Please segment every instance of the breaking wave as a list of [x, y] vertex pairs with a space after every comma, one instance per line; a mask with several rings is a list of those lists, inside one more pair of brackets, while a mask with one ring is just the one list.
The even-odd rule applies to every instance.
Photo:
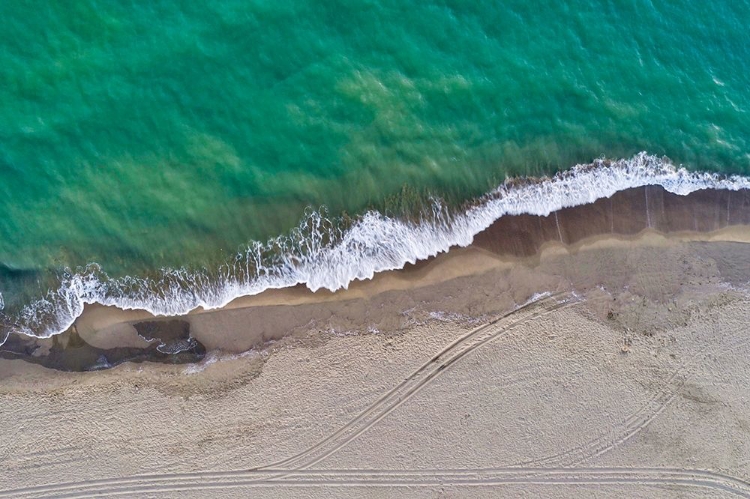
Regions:
[[625, 189], [657, 184], [672, 193], [683, 195], [702, 189], [720, 189], [737, 190], [750, 188], [750, 178], [691, 172], [664, 159], [641, 153], [630, 159], [614, 161], [598, 160], [590, 164], [578, 165], [551, 178], [510, 180], [474, 202], [461, 211], [453, 212], [434, 199], [430, 209], [411, 219], [398, 219], [371, 210], [343, 228], [319, 212], [311, 212], [291, 234], [262, 243], [253, 243], [231, 261], [214, 270], [190, 271], [183, 269], [162, 269], [157, 277], [129, 277], [113, 279], [95, 264], [63, 275], [59, 287], [37, 301], [26, 306], [14, 317], [6, 317], [11, 332], [38, 337], [47, 337], [66, 331], [83, 311], [84, 305], [97, 303], [127, 309], [144, 309], [156, 315], [181, 315], [197, 308], [216, 309], [239, 297], [257, 294], [265, 290], [305, 284], [310, 290], [347, 288], [352, 281], [372, 278], [375, 273], [402, 268], [405, 264], [428, 258], [456, 246], [468, 246], [476, 235], [504, 215], [528, 214], [545, 216], [563, 208], [591, 203]]

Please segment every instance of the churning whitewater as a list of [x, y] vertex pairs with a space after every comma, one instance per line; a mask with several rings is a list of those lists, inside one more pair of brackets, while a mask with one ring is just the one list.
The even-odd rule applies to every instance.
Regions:
[[587, 204], [629, 188], [657, 185], [674, 194], [685, 195], [701, 189], [737, 190], [750, 188], [750, 178], [739, 176], [726, 177], [710, 173], [691, 172], [664, 159], [641, 153], [632, 158], [615, 161], [598, 160], [591, 164], [579, 165], [549, 178], [509, 181], [474, 202], [464, 211], [452, 213], [436, 200], [430, 211], [419, 215], [415, 220], [401, 220], [371, 210], [345, 229], [340, 229], [319, 212], [311, 212], [291, 234], [262, 243], [253, 243], [244, 251], [215, 271], [190, 272], [183, 269], [164, 269], [158, 278], [129, 277], [111, 280], [98, 265], [93, 264], [76, 272], [66, 272], [58, 288], [37, 301], [26, 306], [15, 316], [5, 317], [9, 332], [38, 337], [48, 337], [66, 331], [83, 312], [84, 305], [97, 303], [127, 309], [143, 309], [155, 315], [171, 316], [185, 314], [197, 308], [216, 309], [239, 297], [258, 294], [265, 290], [283, 288], [304, 284], [311, 290], [326, 289], [333, 291], [347, 287], [354, 280], [370, 279], [378, 272], [394, 270], [449, 250], [453, 246], [467, 247], [476, 235], [502, 216], [525, 214], [545, 216], [563, 208]]

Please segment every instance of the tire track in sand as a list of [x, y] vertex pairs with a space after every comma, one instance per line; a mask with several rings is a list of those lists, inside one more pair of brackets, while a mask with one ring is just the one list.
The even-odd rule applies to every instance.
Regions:
[[[699, 488], [723, 492], [737, 497], [750, 498], [750, 483], [728, 475], [697, 469], [626, 467], [594, 468], [516, 468], [497, 468], [417, 470], [338, 470], [252, 471], [212, 478], [197, 476], [179, 479], [175, 476], [168, 480], [133, 482], [107, 487], [90, 488], [81, 490], [70, 490], [63, 494], [53, 491], [30, 490], [25, 493], [26, 497], [86, 498], [123, 495], [137, 496], [195, 491], [269, 487], [310, 488], [351, 487], [446, 487], [522, 485], [607, 485], [676, 486], [686, 488]], [[79, 485], [85, 487], [86, 481]]]
[[[608, 484], [695, 487], [721, 491], [740, 497], [750, 497], [750, 483], [738, 478], [710, 471], [673, 468], [601, 468], [514, 466], [499, 468], [444, 470], [313, 470], [308, 468], [350, 442], [399, 406], [446, 368], [468, 353], [522, 322], [570, 305], [570, 299], [555, 301], [560, 296], [546, 298], [523, 306], [507, 315], [474, 330], [447, 347], [341, 429], [309, 449], [286, 460], [252, 470], [146, 475], [41, 486], [0, 491], [0, 497], [63, 497], [74, 498], [152, 494], [186, 491], [260, 487], [357, 487], [370, 486], [393, 487], [468, 486], [485, 486], [515, 484], [580, 485]], [[641, 421], [641, 413], [649, 413], [649, 422], [672, 400], [685, 380], [679, 368], [671, 376], [660, 393], [626, 421]], [[655, 411], [646, 410], [651, 406], [658, 407]], [[290, 464], [296, 464], [298, 469], [290, 469]], [[577, 448], [562, 454], [576, 453]]]
[[575, 466], [606, 453], [630, 439], [644, 429], [672, 403], [696, 369], [706, 360], [712, 356], [720, 356], [742, 346], [750, 343], [750, 338], [739, 338], [728, 345], [717, 344], [715, 348], [704, 350], [684, 361], [670, 376], [663, 384], [659, 391], [655, 394], [638, 410], [606, 432], [584, 444], [547, 457], [518, 463], [518, 466]]
[[498, 318], [471, 331], [446, 347], [399, 384], [381, 397], [361, 413], [334, 433], [304, 451], [284, 460], [247, 471], [207, 472], [143, 475], [119, 478], [95, 480], [80, 483], [72, 482], [0, 491], [0, 497], [9, 497], [27, 493], [60, 495], [77, 489], [113, 486], [126, 486], [130, 483], [188, 480], [192, 479], [209, 480], [248, 477], [263, 479], [263, 471], [279, 479], [291, 470], [310, 467], [350, 442], [402, 404], [452, 364], [470, 352], [494, 339], [506, 331], [528, 320], [553, 312], [576, 302], [576, 297], [571, 293], [560, 293], [533, 300]]
[[301, 453], [281, 461], [258, 468], [260, 470], [297, 469], [307, 468], [319, 462], [346, 445], [404, 403], [446, 369], [467, 354], [493, 340], [509, 330], [525, 322], [569, 306], [576, 302], [574, 295], [566, 293], [542, 298], [528, 303], [503, 316], [477, 328], [450, 344], [398, 385], [384, 395], [356, 417], [337, 431]]

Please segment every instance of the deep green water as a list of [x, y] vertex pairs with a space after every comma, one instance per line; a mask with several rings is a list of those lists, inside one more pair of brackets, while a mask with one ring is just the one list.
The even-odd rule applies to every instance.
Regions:
[[43, 290], [45, 271], [97, 262], [111, 275], [144, 274], [158, 267], [198, 266], [227, 259], [250, 242], [285, 233], [299, 222], [306, 207], [327, 206], [330, 214], [360, 214], [370, 207], [381, 209], [405, 187], [459, 202], [487, 191], [509, 175], [540, 175], [599, 157], [629, 157], [641, 150], [668, 157], [694, 170], [750, 173], [748, 134], [750, 127], [750, 4], [746, 1], [572, 1], [568, 2], [387, 0], [344, 2], [218, 0], [210, 2], [168, 0], [38, 2], [0, 1], [0, 264], [6, 270], [0, 284], [6, 303], [31, 285]]

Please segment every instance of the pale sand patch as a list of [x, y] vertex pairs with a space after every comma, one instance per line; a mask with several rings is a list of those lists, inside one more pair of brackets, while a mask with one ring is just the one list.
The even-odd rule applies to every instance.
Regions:
[[[118, 492], [130, 496], [175, 497], [233, 496], [310, 497], [392, 496], [533, 497], [728, 497], [750, 493], [750, 390], [750, 337], [745, 326], [750, 320], [750, 298], [734, 287], [748, 283], [748, 269], [734, 262], [750, 256], [750, 247], [736, 242], [686, 243], [647, 232], [641, 239], [596, 242], [571, 251], [551, 244], [543, 257], [425, 285], [324, 304], [299, 304], [304, 307], [327, 306], [329, 314], [364, 312], [373, 324], [408, 306], [417, 308], [394, 333], [350, 334], [326, 332], [320, 324], [274, 342], [266, 351], [208, 364], [201, 372], [189, 366], [127, 364], [108, 371], [78, 374], [56, 373], [18, 361], [0, 361], [0, 427], [4, 428], [0, 447], [5, 473], [0, 476], [0, 491], [65, 482], [72, 485], [14, 492], [32, 497]], [[523, 310], [474, 333], [465, 354], [448, 363], [449, 353], [431, 363], [434, 356], [538, 290], [557, 286], [561, 292], [573, 287], [586, 299], [552, 311], [553, 302]], [[279, 471], [247, 471], [302, 453], [293, 466], [307, 469], [282, 478]], [[417, 272], [440, 273], [440, 261]], [[316, 448], [315, 444], [332, 435], [336, 437]]]
[[128, 322], [150, 319], [153, 315], [143, 311], [128, 311], [100, 305], [87, 306], [86, 314], [76, 320], [77, 333], [88, 343], [97, 348], [108, 349], [116, 347], [126, 347], [145, 348], [149, 344], [143, 337], [139, 336], [135, 328]]

